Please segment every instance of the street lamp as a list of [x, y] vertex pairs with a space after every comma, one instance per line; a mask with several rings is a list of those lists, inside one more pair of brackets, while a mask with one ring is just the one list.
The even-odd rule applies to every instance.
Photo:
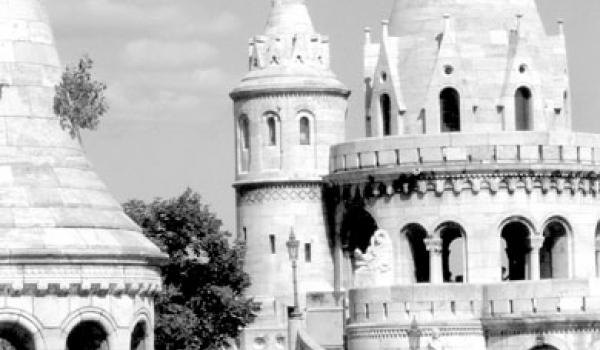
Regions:
[[298, 301], [297, 268], [298, 253], [299, 249], [300, 242], [296, 238], [293, 228], [291, 228], [289, 239], [286, 244], [288, 250], [289, 258], [292, 264], [293, 280], [294, 306], [292, 315], [296, 316], [300, 315], [300, 310]]

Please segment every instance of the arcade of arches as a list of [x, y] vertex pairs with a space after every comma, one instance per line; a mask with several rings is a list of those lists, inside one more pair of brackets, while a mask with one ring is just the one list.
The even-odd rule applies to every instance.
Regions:
[[[538, 234], [527, 220], [520, 218], [508, 218], [500, 227], [498, 234], [501, 266], [498, 273], [502, 281], [553, 279], [569, 279], [572, 275], [572, 266], [571, 259], [573, 255], [571, 246], [572, 236], [570, 225], [562, 218], [549, 219]], [[431, 234], [421, 225], [416, 223], [408, 224], [401, 229], [396, 240], [394, 257], [396, 266], [401, 270], [399, 279], [411, 283], [462, 283], [468, 281], [468, 233], [456, 222], [449, 221], [439, 225]], [[357, 249], [365, 253], [373, 235], [378, 228], [377, 222], [367, 211], [357, 206], [350, 209], [342, 223], [342, 244], [345, 251], [353, 252]], [[597, 270], [600, 271], [600, 222], [596, 234], [597, 246], [596, 250]]]
[[[93, 321], [83, 321], [74, 327], [69, 333], [65, 342], [65, 350], [111, 350], [109, 346], [109, 335], [100, 323]], [[31, 332], [26, 329], [18, 323], [8, 322], [0, 322], [0, 350], [36, 350], [35, 340]], [[146, 322], [140, 321], [136, 325], [131, 335], [130, 350], [145, 350], [150, 349]]]

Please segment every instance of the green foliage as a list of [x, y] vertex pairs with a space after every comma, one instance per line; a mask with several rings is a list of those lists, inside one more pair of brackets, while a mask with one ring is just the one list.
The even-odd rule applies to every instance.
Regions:
[[243, 293], [249, 285], [249, 276], [242, 270], [245, 248], [241, 243], [229, 244], [228, 235], [221, 230], [221, 221], [202, 203], [199, 195], [188, 189], [178, 197], [166, 200], [157, 199], [148, 204], [141, 201], [130, 201], [124, 204], [125, 212], [144, 229], [144, 234], [170, 256], [169, 262], [162, 269], [165, 291], [156, 301], [156, 322], [155, 337], [157, 350], [196, 350], [217, 349], [238, 336], [242, 328], [254, 320], [256, 307], [253, 301], [244, 297]]
[[59, 117], [61, 126], [64, 130], [68, 130], [72, 138], [76, 138], [81, 141], [80, 129], [86, 129], [95, 130], [99, 123], [100, 119], [108, 109], [108, 105], [105, 99], [104, 93], [106, 86], [104, 83], [94, 80], [91, 73], [93, 66], [93, 60], [85, 55], [76, 66], [67, 66], [65, 71], [62, 76], [60, 84], [55, 87], [56, 93], [54, 99], [54, 113]]

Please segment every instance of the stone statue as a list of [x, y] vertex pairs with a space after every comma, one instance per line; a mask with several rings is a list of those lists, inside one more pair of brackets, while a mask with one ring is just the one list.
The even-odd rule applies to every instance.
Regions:
[[432, 338], [430, 342], [429, 342], [427, 346], [427, 350], [445, 350], [446, 348], [441, 338], [441, 333], [439, 329], [435, 328], [434, 328], [432, 332]]
[[354, 285], [357, 288], [389, 285], [393, 283], [393, 249], [391, 240], [387, 232], [383, 230], [377, 230], [372, 237], [366, 253], [362, 253], [360, 249], [356, 249], [354, 253], [355, 280]]

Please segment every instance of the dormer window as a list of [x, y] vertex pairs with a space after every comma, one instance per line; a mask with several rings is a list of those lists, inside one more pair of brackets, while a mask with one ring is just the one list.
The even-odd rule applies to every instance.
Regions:
[[441, 132], [460, 132], [461, 125], [460, 118], [460, 98], [459, 94], [455, 89], [451, 88], [445, 88], [440, 94], [440, 101], [441, 123]]
[[526, 87], [521, 87], [515, 91], [515, 130], [520, 131], [525, 131], [532, 130], [533, 123], [531, 119], [532, 111], [532, 95], [530, 90]]
[[389, 94], [382, 94], [380, 98], [380, 105], [382, 121], [383, 136], [388, 136], [392, 134], [391, 126], [392, 122], [391, 117], [391, 100]]

